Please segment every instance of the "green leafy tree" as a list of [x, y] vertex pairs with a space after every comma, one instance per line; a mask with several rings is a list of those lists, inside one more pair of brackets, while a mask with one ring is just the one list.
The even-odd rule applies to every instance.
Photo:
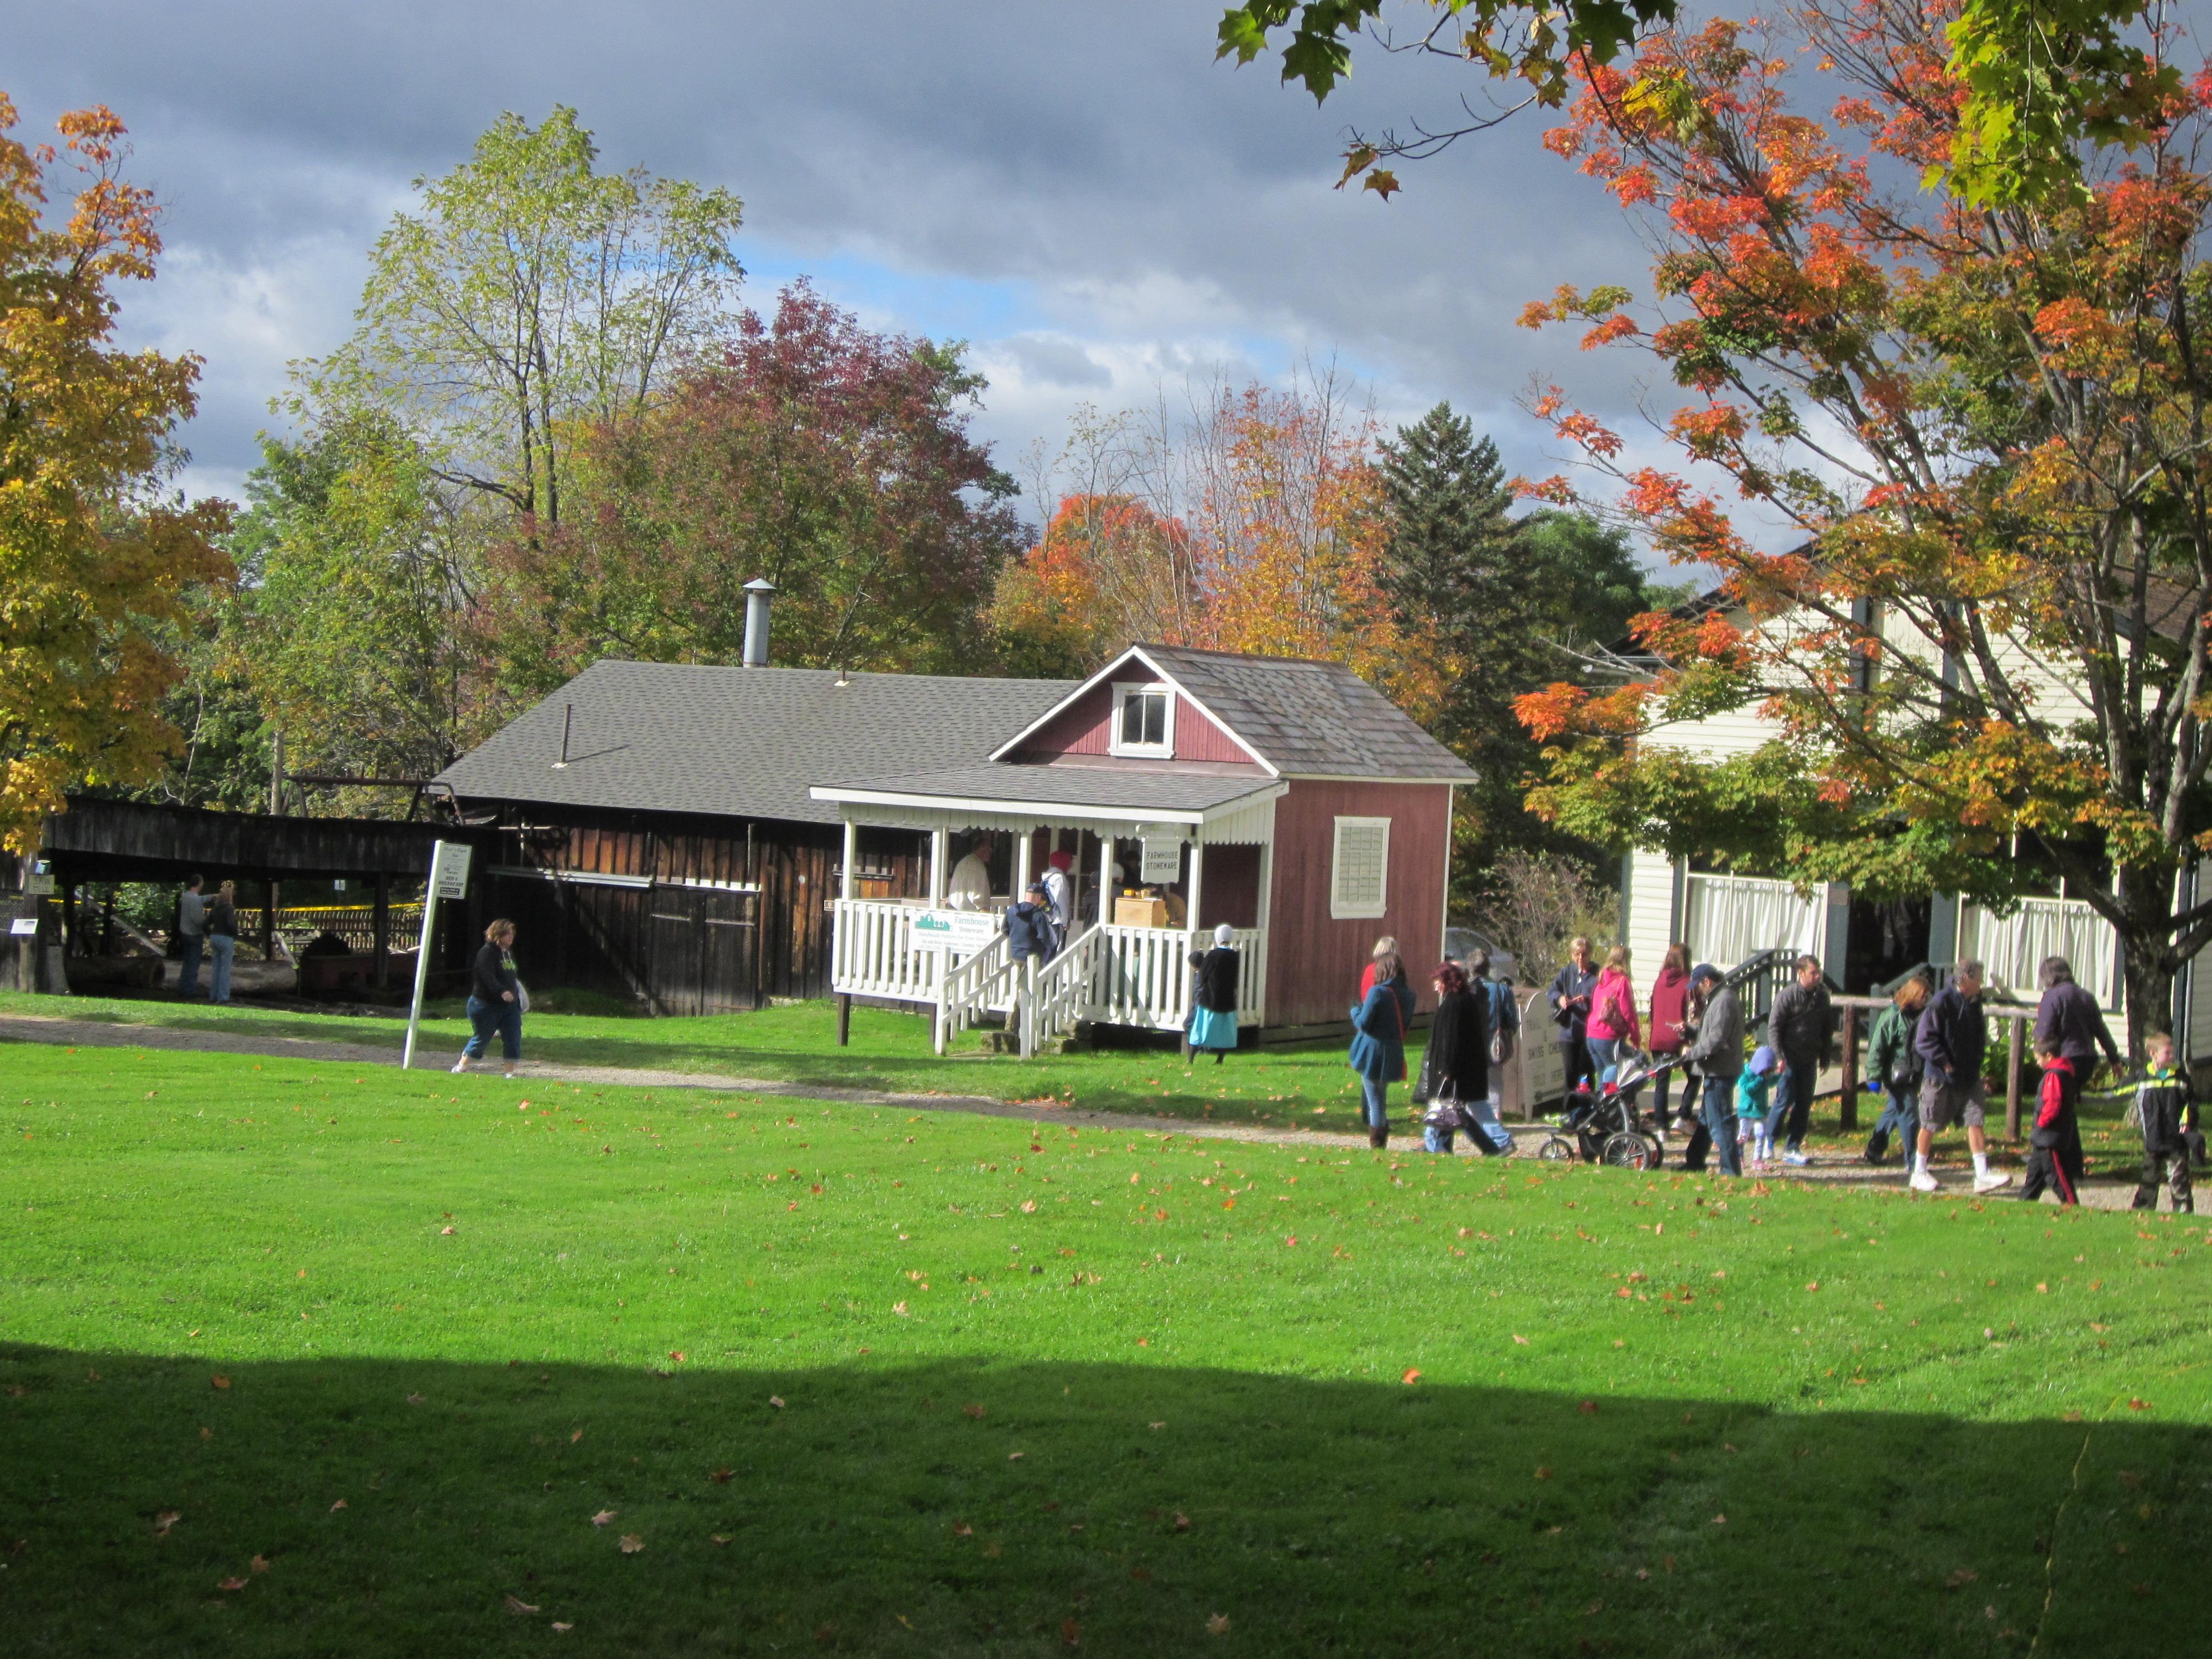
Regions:
[[439, 179], [418, 179], [421, 210], [398, 214], [374, 246], [354, 337], [328, 360], [300, 364], [294, 410], [313, 422], [340, 411], [374, 408], [407, 432], [436, 477], [495, 499], [549, 530], [563, 519], [569, 433], [583, 423], [619, 428], [641, 420], [670, 365], [720, 334], [741, 270], [731, 246], [742, 210], [734, 194], [634, 169], [613, 175], [597, 171], [597, 146], [572, 109], [558, 106], [538, 127], [509, 112], [478, 137], [471, 159]]

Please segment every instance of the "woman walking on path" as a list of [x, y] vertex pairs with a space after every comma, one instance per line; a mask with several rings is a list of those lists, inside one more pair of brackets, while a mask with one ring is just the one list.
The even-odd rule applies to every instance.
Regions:
[[1585, 936], [1577, 936], [1570, 942], [1570, 961], [1555, 976], [1549, 989], [1563, 1066], [1563, 1100], [1573, 1096], [1578, 1081], [1592, 1078], [1586, 1025], [1591, 998], [1598, 975], [1592, 962], [1590, 940]]
[[1237, 1013], [1240, 963], [1239, 954], [1231, 945], [1235, 930], [1224, 921], [1215, 927], [1213, 948], [1205, 953], [1198, 965], [1196, 997], [1189, 1030], [1189, 1044], [1193, 1051], [1212, 1050], [1218, 1065], [1238, 1043]]
[[1438, 966], [1432, 979], [1439, 1000], [1430, 1032], [1422, 1069], [1423, 1095], [1440, 1121], [1424, 1120], [1424, 1146], [1429, 1152], [1449, 1154], [1453, 1151], [1455, 1129], [1464, 1118], [1477, 1126], [1470, 1130], [1478, 1149], [1489, 1154], [1498, 1150], [1489, 1132], [1495, 1120], [1489, 1104], [1489, 1019], [1486, 993], [1470, 989], [1466, 971], [1457, 963], [1448, 960]]
[[1364, 1105], [1371, 1148], [1382, 1149], [1388, 1144], [1387, 1086], [1407, 1077], [1403, 1040], [1414, 1008], [1414, 997], [1406, 981], [1401, 958], [1395, 951], [1378, 955], [1372, 965], [1374, 982], [1361, 1003], [1350, 1012], [1355, 1032], [1348, 1052], [1348, 1065], [1361, 1078]]
[[[1690, 958], [1686, 945], [1680, 942], [1669, 945], [1652, 990], [1650, 1005], [1649, 1048], [1655, 1060], [1662, 1061], [1680, 1054], [1687, 1040]], [[1671, 1074], [1662, 1071], [1656, 1081], [1656, 1118], [1662, 1134], [1670, 1127], [1669, 1097]], [[1683, 1117], [1694, 1117], [1694, 1103], [1685, 1081]]]
[[1607, 1068], [1614, 1068], [1642, 1049], [1642, 1039], [1629, 972], [1629, 951], [1618, 944], [1611, 948], [1592, 988], [1586, 1022], [1587, 1042], [1593, 1078], [1601, 1084]]
[[210, 960], [210, 1002], [225, 1006], [231, 1001], [232, 971], [236, 944], [235, 885], [231, 880], [222, 882], [216, 898], [207, 906], [205, 925]]
[[1893, 1133], [1905, 1149], [1905, 1164], [1910, 1175], [1918, 1124], [1917, 1100], [1923, 1067], [1913, 1042], [1918, 1019], [1930, 993], [1927, 979], [1915, 975], [1893, 992], [1891, 1005], [1877, 1014], [1870, 1034], [1867, 1063], [1868, 1079], [1883, 1089], [1887, 1103], [1863, 1152], [1866, 1163], [1877, 1165], [1882, 1162]]
[[474, 957], [466, 1011], [474, 1032], [452, 1070], [455, 1073], [467, 1073], [471, 1060], [483, 1056], [495, 1034], [501, 1042], [505, 1077], [515, 1078], [521, 1052], [522, 989], [512, 951], [516, 930], [513, 921], [499, 918], [489, 924], [484, 933], [485, 941]]

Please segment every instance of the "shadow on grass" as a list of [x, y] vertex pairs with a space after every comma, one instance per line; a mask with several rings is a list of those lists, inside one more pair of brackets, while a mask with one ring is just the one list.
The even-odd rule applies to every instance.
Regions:
[[2208, 1431], [2143, 1422], [1972, 1424], [1939, 1416], [1785, 1415], [1707, 1400], [1575, 1399], [1501, 1389], [1340, 1382], [1106, 1364], [871, 1363], [811, 1371], [717, 1371], [671, 1360], [672, 1377], [556, 1364], [477, 1364], [356, 1359], [238, 1365], [0, 1346], [0, 1596], [15, 1653], [536, 1653], [567, 1623], [566, 1650], [617, 1653], [1159, 1653], [1863, 1654], [2022, 1652], [2055, 1655], [2165, 1651], [2201, 1617]]

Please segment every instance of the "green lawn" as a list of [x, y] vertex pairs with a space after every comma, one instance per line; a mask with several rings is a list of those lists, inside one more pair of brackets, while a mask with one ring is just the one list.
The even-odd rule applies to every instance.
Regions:
[[[1062, 1099], [1090, 1109], [1350, 1129], [1359, 1121], [1358, 1094], [1340, 1042], [1243, 1051], [1223, 1062], [1186, 1068], [1172, 1044], [1024, 1060], [982, 1052], [981, 1033], [966, 1033], [957, 1052], [940, 1058], [932, 1052], [929, 1023], [922, 1015], [865, 1007], [854, 1010], [849, 1048], [836, 1047], [834, 1004], [816, 1000], [769, 1007], [758, 1012], [696, 1018], [648, 1018], [534, 1012], [526, 1019], [525, 1056], [542, 1063], [717, 1073], [825, 1087], [971, 1095], [1012, 1100]], [[170, 1000], [45, 997], [0, 992], [0, 1012], [259, 1036], [369, 1044], [399, 1050], [404, 1018], [263, 1010], [240, 1004], [221, 1009]], [[470, 1030], [454, 1006], [426, 1021], [419, 1042], [422, 1054], [449, 1064]]]
[[242, 1057], [0, 1046], [0, 1613], [19, 1654], [1158, 1653], [1867, 1654], [2164, 1652], [2191, 1645], [2212, 1527], [2211, 1226], [2194, 1221], [1333, 1151], [732, 1097], [532, 1084]]

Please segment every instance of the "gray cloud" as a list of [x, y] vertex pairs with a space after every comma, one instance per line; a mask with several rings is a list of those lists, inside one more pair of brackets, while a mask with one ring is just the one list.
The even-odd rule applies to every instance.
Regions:
[[887, 324], [969, 338], [995, 381], [981, 425], [1007, 456], [1081, 400], [1109, 403], [1195, 363], [1280, 368], [1301, 355], [1337, 358], [1372, 380], [1382, 414], [1404, 418], [1444, 396], [1494, 427], [1514, 466], [1550, 471], [1544, 439], [1511, 401], [1533, 373], [1565, 381], [1596, 408], [1624, 413], [1633, 401], [1629, 361], [1512, 327], [1521, 304], [1565, 281], [1635, 280], [1645, 263], [1627, 225], [1590, 184], [1540, 149], [1540, 118], [1525, 118], [1407, 176], [1410, 189], [1392, 204], [1332, 187], [1342, 127], [1449, 111], [1467, 71], [1378, 58], [1323, 111], [1260, 64], [1238, 71], [1211, 61], [1214, 8], [1202, 0], [1132, 0], [1083, 7], [1048, 0], [966, 0], [954, 7], [858, 0], [834, 12], [769, 4], [385, 3], [372, 8], [116, 0], [95, 32], [64, 8], [11, 19], [7, 84], [33, 129], [72, 105], [104, 100], [131, 125], [141, 174], [171, 204], [163, 276], [126, 312], [137, 338], [209, 359], [203, 412], [191, 434], [199, 487], [235, 489], [289, 359], [324, 352], [345, 335], [368, 246], [416, 175], [449, 168], [502, 108], [538, 118], [556, 100], [574, 105], [598, 134], [605, 162], [728, 184], [747, 199], [746, 259], [763, 271], [817, 271], [823, 291]]

